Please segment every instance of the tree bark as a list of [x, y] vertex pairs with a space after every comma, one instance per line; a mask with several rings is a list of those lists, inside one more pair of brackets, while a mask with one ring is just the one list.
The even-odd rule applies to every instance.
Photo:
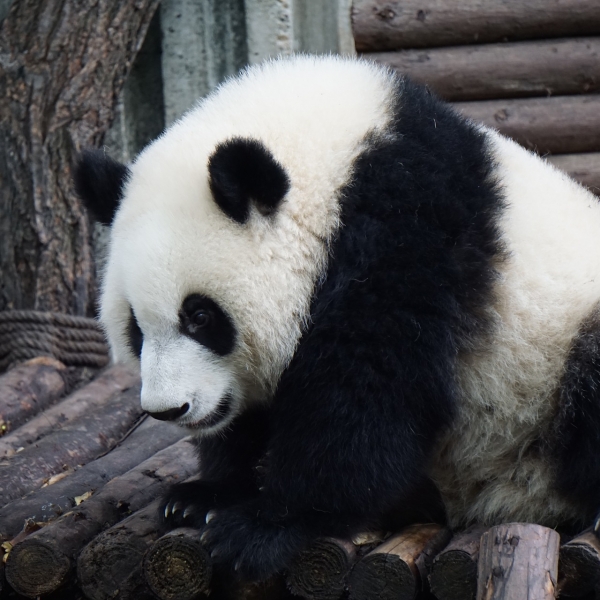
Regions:
[[480, 527], [475, 527], [455, 535], [446, 548], [439, 553], [434, 559], [429, 577], [431, 591], [438, 600], [475, 600], [477, 585], [477, 569], [481, 536], [486, 530]]
[[93, 316], [96, 295], [95, 270], [90, 248], [91, 234], [87, 216], [71, 185], [71, 168], [76, 154], [84, 147], [99, 146], [112, 120], [115, 104], [133, 60], [142, 43], [159, 0], [46, 0], [21, 0], [13, 4], [0, 29], [0, 236], [0, 270], [3, 280], [0, 290], [0, 309], [34, 309]]
[[445, 100], [457, 101], [591, 93], [600, 91], [600, 37], [479, 45], [370, 53], [367, 58], [388, 66], [420, 83], [427, 85]]
[[73, 580], [75, 560], [82, 548], [104, 529], [115, 524], [128, 515], [129, 511], [136, 511], [146, 506], [164, 492], [171, 484], [182, 481], [193, 475], [198, 467], [193, 445], [186, 438], [155, 455], [123, 475], [112, 480], [96, 494], [56, 521], [33, 533], [12, 548], [6, 562], [6, 576], [9, 583], [18, 593], [30, 598], [54, 592]]
[[353, 0], [352, 18], [356, 49], [360, 52], [492, 42], [580, 35], [592, 35], [600, 33], [600, 4], [595, 0], [505, 0], [500, 1], [478, 0]]
[[454, 103], [455, 108], [475, 121], [496, 129], [524, 146], [541, 154], [549, 153], [553, 154], [594, 152], [600, 150], [600, 95], [591, 94], [580, 96], [561, 96], [545, 98], [494, 100]]
[[348, 583], [351, 600], [369, 600], [374, 597], [384, 600], [412, 600], [420, 590], [427, 589], [427, 575], [434, 557], [448, 543], [451, 534], [448, 530], [436, 524], [425, 524], [409, 526], [367, 554], [353, 569]]
[[481, 537], [478, 572], [477, 600], [521, 600], [525, 598], [533, 600], [554, 600], [556, 592], [560, 535], [555, 531], [538, 525], [513, 523], [493, 527]]

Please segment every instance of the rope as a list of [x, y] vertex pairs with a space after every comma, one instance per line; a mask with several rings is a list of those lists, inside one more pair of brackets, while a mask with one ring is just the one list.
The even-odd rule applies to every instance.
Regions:
[[80, 366], [103, 367], [108, 363], [108, 347], [102, 330], [95, 319], [58, 313], [27, 310], [14, 310], [10, 311], [0, 311], [0, 372], [18, 362], [39, 356], [51, 356], [68, 366]]

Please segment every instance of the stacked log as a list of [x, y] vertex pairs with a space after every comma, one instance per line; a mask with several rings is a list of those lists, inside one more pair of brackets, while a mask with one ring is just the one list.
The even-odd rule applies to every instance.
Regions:
[[559, 155], [551, 162], [596, 193], [600, 195], [600, 103], [596, 94], [600, 89], [600, 4], [592, 0], [550, 0], [487, 2], [480, 0], [354, 0], [352, 10], [353, 31], [357, 50], [367, 57], [428, 86], [441, 97], [454, 103], [457, 110], [476, 121], [485, 123], [541, 155]]

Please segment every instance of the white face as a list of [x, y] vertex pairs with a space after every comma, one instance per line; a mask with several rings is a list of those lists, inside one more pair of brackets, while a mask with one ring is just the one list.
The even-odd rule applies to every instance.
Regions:
[[[211, 432], [223, 427], [248, 404], [269, 401], [285, 367], [292, 358], [307, 319], [315, 283], [325, 271], [329, 241], [339, 226], [339, 189], [349, 181], [353, 161], [361, 151], [364, 137], [385, 129], [395, 82], [389, 73], [369, 63], [331, 58], [298, 57], [264, 64], [225, 84], [150, 145], [130, 167], [131, 175], [112, 227], [110, 250], [103, 286], [101, 315], [116, 361], [136, 362], [129, 334], [132, 310], [143, 335], [141, 358], [143, 408], [153, 413], [169, 412], [179, 424]], [[207, 164], [217, 145], [236, 137], [258, 140], [284, 168], [290, 185], [281, 204], [268, 217], [252, 206], [246, 223], [235, 222], [218, 207], [210, 191]], [[194, 312], [184, 306], [193, 297], [207, 298], [217, 319], [209, 337], [189, 326]]]

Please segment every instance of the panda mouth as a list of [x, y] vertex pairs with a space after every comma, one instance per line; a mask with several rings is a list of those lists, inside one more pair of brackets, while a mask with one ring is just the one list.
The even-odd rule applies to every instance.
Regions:
[[226, 418], [230, 414], [232, 407], [232, 398], [230, 394], [226, 394], [219, 402], [215, 410], [205, 417], [195, 422], [182, 424], [186, 427], [193, 429], [207, 429], [216, 426]]

